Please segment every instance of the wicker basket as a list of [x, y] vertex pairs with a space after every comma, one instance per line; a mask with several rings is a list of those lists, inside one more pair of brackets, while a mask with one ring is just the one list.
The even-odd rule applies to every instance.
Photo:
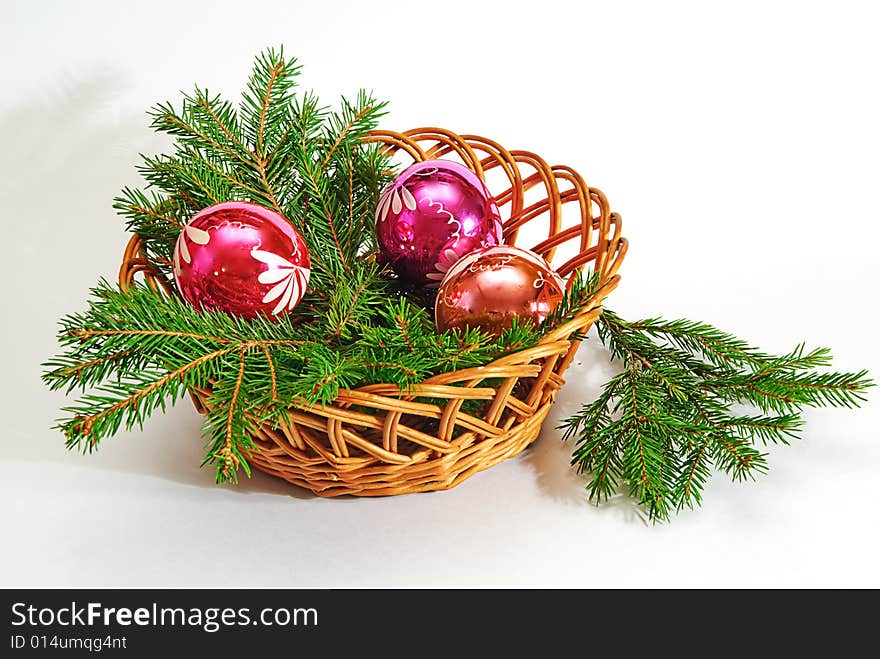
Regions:
[[[444, 157], [459, 160], [476, 172], [493, 191], [490, 174], [501, 180], [495, 197], [504, 218], [504, 242], [522, 244], [538, 227], [542, 240], [525, 245], [551, 262], [563, 278], [589, 264], [601, 275], [601, 288], [579, 317], [547, 333], [537, 346], [504, 357], [485, 366], [441, 374], [425, 380], [418, 388], [402, 393], [396, 385], [377, 384], [341, 391], [332, 405], [290, 410], [289, 421], [277, 428], [263, 427], [256, 433], [249, 461], [254, 467], [323, 496], [351, 495], [376, 496], [449, 489], [478, 472], [516, 455], [536, 439], [578, 345], [577, 335], [587, 330], [600, 314], [599, 303], [618, 283], [617, 273], [628, 246], [621, 234], [621, 222], [599, 190], [588, 188], [582, 177], [568, 166], [550, 166], [534, 153], [508, 150], [488, 139], [472, 135], [458, 135], [440, 128], [422, 128], [400, 133], [374, 130], [369, 140], [382, 143], [391, 155], [418, 161]], [[119, 274], [121, 286], [129, 285], [140, 272], [152, 286], [161, 283], [142, 253], [140, 238], [131, 237]], [[191, 391], [196, 408], [204, 414], [208, 391]], [[461, 408], [466, 400], [482, 401], [479, 415], [468, 413]], [[565, 245], [573, 255], [562, 262], [559, 252]]]

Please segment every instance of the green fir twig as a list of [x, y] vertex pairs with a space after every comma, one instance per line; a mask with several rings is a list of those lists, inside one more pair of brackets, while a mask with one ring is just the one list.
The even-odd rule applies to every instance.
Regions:
[[746, 342], [706, 324], [687, 320], [665, 321], [657, 317], [629, 323], [610, 310], [605, 310], [597, 323], [599, 337], [613, 356], [621, 361], [624, 369], [607, 383], [599, 397], [562, 423], [564, 439], [574, 439], [573, 464], [582, 472], [589, 473], [588, 497], [596, 503], [606, 500], [622, 486], [646, 509], [651, 520], [668, 520], [673, 512], [700, 504], [703, 491], [714, 467], [736, 480], [749, 479], [768, 470], [766, 455], [757, 448], [772, 443], [787, 443], [801, 431], [804, 406], [858, 406], [873, 383], [865, 370], [854, 373], [819, 372], [832, 364], [829, 351], [823, 348], [807, 351], [802, 344], [786, 355], [774, 356], [755, 349]]

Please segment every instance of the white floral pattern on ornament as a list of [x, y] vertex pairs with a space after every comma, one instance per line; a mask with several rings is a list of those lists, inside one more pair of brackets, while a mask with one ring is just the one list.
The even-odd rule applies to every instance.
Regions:
[[400, 213], [404, 206], [411, 211], [417, 210], [417, 201], [410, 191], [404, 186], [396, 187], [392, 185], [384, 191], [377, 205], [376, 216], [376, 222], [386, 222], [389, 210], [396, 214]]
[[269, 269], [261, 273], [258, 277], [258, 281], [263, 284], [275, 284], [266, 294], [262, 300], [263, 304], [279, 300], [271, 314], [276, 315], [286, 308], [291, 311], [304, 295], [310, 276], [310, 269], [293, 263], [282, 256], [254, 247], [250, 252], [253, 258], [269, 266]]
[[435, 265], [435, 271], [427, 273], [425, 277], [432, 282], [427, 284], [425, 288], [438, 288], [441, 282], [452, 265], [456, 263], [460, 257], [453, 249], [446, 249], [441, 254], [438, 261]]
[[175, 272], [178, 276], [181, 272], [180, 262], [182, 258], [185, 263], [190, 264], [192, 259], [191, 254], [187, 245], [187, 238], [192, 242], [198, 245], [207, 245], [210, 240], [210, 235], [207, 231], [188, 225], [186, 225], [178, 238], [175, 248], [173, 262]]

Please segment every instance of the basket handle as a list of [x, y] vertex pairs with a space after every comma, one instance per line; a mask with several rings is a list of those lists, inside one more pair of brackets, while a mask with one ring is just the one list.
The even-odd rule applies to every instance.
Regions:
[[174, 295], [174, 288], [159, 269], [152, 262], [147, 256], [145, 251], [142, 237], [135, 233], [129, 238], [118, 273], [118, 281], [120, 288], [127, 293], [137, 274], [142, 273], [148, 286], [155, 291], [162, 290], [168, 295]]

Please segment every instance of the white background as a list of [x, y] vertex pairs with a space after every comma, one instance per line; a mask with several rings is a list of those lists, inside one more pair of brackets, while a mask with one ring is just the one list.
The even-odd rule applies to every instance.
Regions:
[[646, 525], [626, 497], [596, 509], [583, 501], [584, 480], [568, 468], [569, 451], [553, 425], [590, 399], [609, 372], [604, 351], [585, 345], [538, 443], [531, 450], [446, 492], [379, 499], [321, 500], [261, 474], [237, 487], [215, 486], [211, 469], [200, 469], [199, 418], [187, 402], [151, 420], [143, 433], [120, 434], [90, 457], [66, 452], [61, 434], [49, 429], [65, 398], [43, 390], [39, 364], [53, 353], [57, 317], [83, 307], [89, 285], [114, 276], [126, 238], [110, 202], [123, 185], [137, 185], [137, 153], [159, 153], [168, 143], [148, 129], [144, 109], [198, 83], [229, 95], [238, 94], [257, 51], [281, 43], [305, 65], [303, 83], [329, 101], [365, 85], [392, 102], [387, 128], [435, 125], [481, 134], [574, 167], [613, 201], [632, 245], [610, 306], [629, 318], [655, 314], [705, 320], [780, 352], [800, 341], [832, 347], [839, 369], [869, 368], [878, 377], [877, 240], [880, 149], [877, 22], [869, 2], [652, 3], [648, 2], [267, 2], [2, 2], [0, 19], [0, 207], [2, 211], [3, 345], [0, 585], [16, 586], [880, 586], [878, 392], [862, 411], [810, 410], [802, 442], [770, 451], [771, 472], [754, 483], [733, 485], [722, 475], [710, 482], [703, 510], [683, 513], [668, 525]]

